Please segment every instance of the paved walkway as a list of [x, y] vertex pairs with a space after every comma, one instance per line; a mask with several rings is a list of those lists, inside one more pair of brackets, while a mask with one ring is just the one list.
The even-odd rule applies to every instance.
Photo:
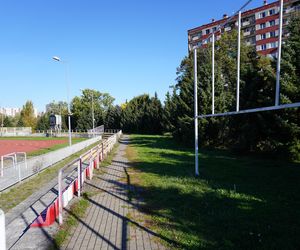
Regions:
[[126, 147], [126, 138], [121, 142], [117, 155], [114, 157], [112, 165], [103, 168], [104, 174], [94, 175], [93, 180], [87, 182], [85, 187], [91, 191], [96, 191], [99, 193], [89, 198], [91, 204], [87, 211], [85, 219], [78, 218], [79, 224], [72, 233], [70, 238], [61, 249], [108, 249], [137, 250], [166, 249], [158, 241], [158, 235], [146, 227], [143, 221], [143, 216], [139, 210], [139, 202], [129, 200], [128, 193], [131, 188], [128, 183], [130, 179], [129, 175], [127, 174], [128, 162], [124, 156]]

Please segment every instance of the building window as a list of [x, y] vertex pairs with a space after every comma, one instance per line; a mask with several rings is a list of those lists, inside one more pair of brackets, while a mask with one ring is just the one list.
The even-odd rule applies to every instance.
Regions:
[[260, 18], [262, 18], [266, 17], [266, 13], [265, 12], [261, 12], [259, 15]]
[[266, 32], [265, 34], [261, 34], [261, 40], [266, 39]]
[[261, 45], [261, 50], [266, 50], [267, 48], [266, 44], [262, 44], [264, 45]]
[[213, 27], [212, 31], [215, 32], [216, 32], [217, 28], [218, 27]]
[[206, 34], [209, 34], [210, 33], [210, 29], [207, 29], [206, 32]]
[[270, 26], [274, 26], [275, 24], [275, 20], [273, 20], [269, 22]]
[[276, 37], [276, 32], [275, 31], [271, 31], [270, 33], [270, 37]]
[[276, 48], [277, 46], [276, 42], [272, 42], [274, 43], [270, 43], [270, 48]]
[[270, 11], [269, 9], [269, 14], [270, 16], [275, 14], [275, 9], [271, 9]]
[[261, 23], [260, 25], [260, 29], [262, 29], [266, 28], [266, 23]]

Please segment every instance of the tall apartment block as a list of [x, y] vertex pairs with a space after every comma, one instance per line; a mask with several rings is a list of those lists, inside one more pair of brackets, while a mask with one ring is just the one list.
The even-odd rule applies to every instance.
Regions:
[[[15, 117], [16, 115], [21, 113], [22, 109], [23, 108], [16, 108], [0, 107], [0, 116], [2, 115], [6, 116]], [[34, 116], [37, 117], [38, 113], [37, 109], [35, 107], [34, 109]]]
[[[263, 6], [242, 12], [242, 35], [245, 41], [249, 45], [253, 45], [260, 54], [267, 55], [276, 56], [278, 46], [279, 24], [280, 1], [273, 2], [268, 4], [266, 0], [264, 0]], [[230, 31], [237, 28], [238, 24], [238, 16], [235, 16], [228, 22], [229, 17], [225, 14], [222, 19], [216, 21], [213, 19], [211, 23], [205, 24], [199, 27], [188, 30], [188, 47], [189, 51], [193, 50], [196, 47], [205, 47], [207, 43], [211, 42], [212, 38], [207, 39], [214, 31], [217, 40], [220, 39], [222, 33]], [[292, 14], [300, 11], [300, 0], [284, 0], [283, 21], [283, 39], [289, 36], [286, 27]], [[219, 25], [225, 25], [219, 32], [216, 32]]]

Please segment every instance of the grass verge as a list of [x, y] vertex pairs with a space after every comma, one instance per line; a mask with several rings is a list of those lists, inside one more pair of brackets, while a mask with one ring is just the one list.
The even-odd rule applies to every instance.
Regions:
[[117, 142], [112, 149], [112, 150], [108, 155], [106, 159], [100, 163], [100, 167], [104, 167], [108, 166], [112, 164], [112, 161], [118, 150], [119, 144], [118, 142]]
[[148, 226], [157, 232], [164, 238], [169, 239], [171, 249], [300, 249], [299, 241], [300, 215], [299, 207], [300, 203], [300, 165], [290, 163], [232, 155], [225, 151], [212, 150], [208, 151], [200, 150], [199, 164], [200, 168], [200, 178], [194, 178], [194, 154], [192, 149], [184, 148], [173, 141], [170, 136], [158, 136], [132, 135], [130, 144], [127, 150], [127, 156], [133, 163], [134, 169], [130, 171], [131, 184], [143, 190], [141, 194], [146, 204], [143, 208]]
[[65, 219], [64, 223], [63, 224], [55, 235], [53, 239], [54, 241], [54, 245], [61, 247], [65, 241], [70, 235], [71, 229], [77, 225], [78, 223], [78, 218], [80, 218], [84, 217], [86, 211], [89, 206], [89, 202], [86, 198], [87, 196], [84, 192], [83, 194], [83, 198], [77, 200], [73, 203], [68, 211], [68, 215]]
[[23, 181], [21, 184], [18, 184], [7, 191], [1, 192], [0, 195], [0, 208], [5, 212], [6, 212], [17, 205], [28, 197], [32, 194], [38, 189], [53, 179], [57, 177], [59, 169], [66, 165], [68, 163], [76, 158], [93, 147], [99, 143], [96, 143], [78, 152], [58, 163], [53, 166], [46, 169], [35, 176]]

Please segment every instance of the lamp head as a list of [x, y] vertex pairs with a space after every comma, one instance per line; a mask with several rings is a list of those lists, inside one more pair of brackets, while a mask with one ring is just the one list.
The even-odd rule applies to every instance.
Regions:
[[57, 61], [61, 61], [61, 59], [59, 57], [55, 56], [54, 55], [53, 60]]

